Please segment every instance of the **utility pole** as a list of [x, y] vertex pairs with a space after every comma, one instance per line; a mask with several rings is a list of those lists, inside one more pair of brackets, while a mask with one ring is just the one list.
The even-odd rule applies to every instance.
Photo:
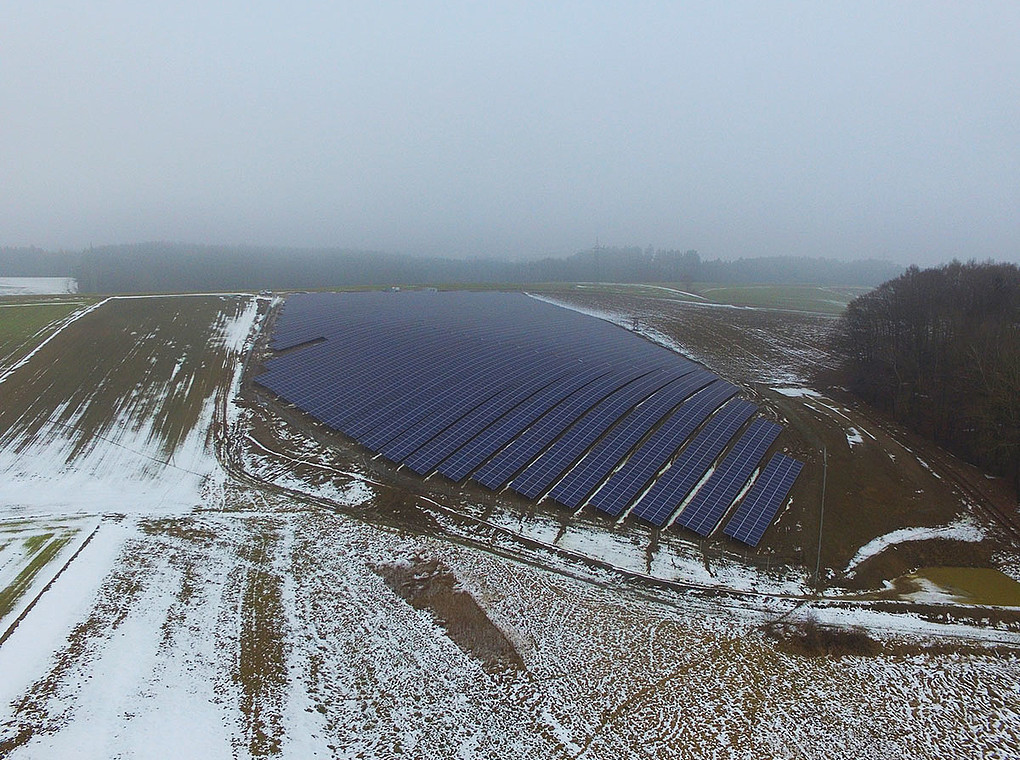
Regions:
[[816, 555], [816, 564], [814, 582], [816, 593], [819, 589], [819, 580], [820, 556], [822, 541], [822, 533], [824, 517], [824, 504], [826, 487], [827, 465], [827, 449], [823, 443], [823, 474], [821, 498], [818, 535], [818, 541]]

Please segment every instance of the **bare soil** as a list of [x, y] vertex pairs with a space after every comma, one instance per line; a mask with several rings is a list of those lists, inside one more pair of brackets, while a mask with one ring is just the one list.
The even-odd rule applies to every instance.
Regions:
[[463, 651], [481, 661], [489, 672], [510, 669], [525, 670], [524, 663], [512, 643], [492, 621], [470, 593], [463, 588], [451, 570], [438, 559], [417, 556], [411, 562], [379, 565], [374, 568], [392, 590], [416, 609], [429, 611], [454, 643]]
[[837, 628], [821, 626], [815, 621], [809, 620], [801, 623], [771, 626], [765, 628], [766, 635], [774, 641], [778, 651], [805, 657], [877, 656], [882, 650], [881, 643], [871, 638], [864, 630], [853, 628]]

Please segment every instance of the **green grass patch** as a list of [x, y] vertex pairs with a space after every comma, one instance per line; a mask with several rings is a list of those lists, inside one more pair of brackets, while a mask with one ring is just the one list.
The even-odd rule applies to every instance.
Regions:
[[704, 285], [699, 287], [699, 293], [715, 302], [739, 306], [782, 309], [837, 314], [842, 312], [850, 301], [859, 295], [868, 292], [871, 288], [834, 286], [828, 287], [801, 285]]
[[[570, 286], [570, 292], [603, 295], [623, 295], [649, 298], [699, 302], [703, 302], [709, 299], [701, 297], [699, 291], [688, 285], [680, 285], [667, 283], [659, 284], [625, 283], [577, 283]], [[549, 288], [548, 292], [555, 292], [556, 288]], [[561, 285], [559, 291], [565, 290]]]
[[60, 320], [64, 319], [81, 306], [81, 302], [59, 302], [40, 304], [0, 303], [0, 366], [12, 364], [30, 351], [42, 341], [50, 331], [50, 327]]
[[50, 532], [27, 537], [23, 540], [24, 544], [30, 555], [37, 553], [40, 550], [52, 539], [54, 533]]
[[[55, 538], [49, 533], [51, 540], [39, 549], [32, 550], [32, 559], [21, 571], [10, 585], [0, 591], [0, 619], [6, 617], [18, 602], [32, 586], [39, 573], [51, 562], [57, 557], [63, 548], [72, 538], [71, 534], [63, 535]], [[39, 537], [26, 538], [26, 545], [32, 540]]]

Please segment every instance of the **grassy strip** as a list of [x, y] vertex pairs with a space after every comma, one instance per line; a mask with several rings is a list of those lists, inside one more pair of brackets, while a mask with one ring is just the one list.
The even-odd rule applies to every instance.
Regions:
[[730, 286], [704, 287], [698, 291], [714, 302], [740, 306], [782, 309], [836, 314], [841, 313], [852, 299], [869, 289], [865, 288], [850, 288], [786, 285], [759, 285], [755, 286]]
[[16, 604], [32, 586], [35, 579], [42, 569], [55, 559], [63, 548], [72, 539], [73, 533], [53, 538], [44, 546], [38, 548], [38, 540], [45, 540], [43, 536], [31, 537], [25, 541], [29, 546], [30, 552], [34, 553], [33, 558], [11, 583], [7, 587], [0, 591], [0, 620], [9, 614]]
[[0, 309], [0, 365], [12, 364], [30, 351], [45, 337], [46, 328], [57, 321], [65, 318], [80, 306], [79, 302], [24, 306], [6, 306]]

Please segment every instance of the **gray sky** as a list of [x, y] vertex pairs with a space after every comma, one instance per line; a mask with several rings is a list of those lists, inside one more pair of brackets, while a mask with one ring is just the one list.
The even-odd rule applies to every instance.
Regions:
[[560, 255], [603, 244], [696, 248], [707, 258], [788, 254], [848, 258], [870, 256], [924, 264], [956, 257], [1020, 261], [1020, 2], [556, 2], [344, 2], [264, 3], [34, 0], [0, 6], [0, 244], [67, 248], [150, 240], [354, 247], [471, 257]]

